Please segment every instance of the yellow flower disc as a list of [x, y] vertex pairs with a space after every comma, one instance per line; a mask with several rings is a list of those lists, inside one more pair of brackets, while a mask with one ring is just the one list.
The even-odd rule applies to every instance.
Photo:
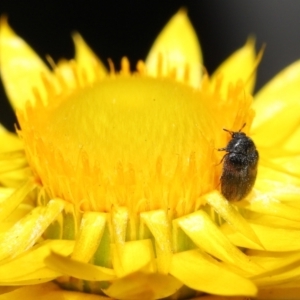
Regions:
[[201, 99], [201, 92], [169, 79], [162, 79], [119, 76], [112, 78], [108, 78], [67, 96], [61, 96], [47, 106], [37, 105], [33, 109], [28, 106], [26, 115], [20, 114], [21, 133], [29, 160], [38, 180], [49, 191], [51, 196], [60, 197], [73, 203], [81, 204], [83, 210], [109, 211], [112, 205], [126, 206], [135, 211], [157, 209], [155, 208], [175, 209], [179, 199], [184, 199], [192, 209], [200, 192], [212, 186], [213, 182], [208, 182], [215, 169], [206, 167], [212, 165], [209, 143], [213, 138], [208, 125], [208, 111]]

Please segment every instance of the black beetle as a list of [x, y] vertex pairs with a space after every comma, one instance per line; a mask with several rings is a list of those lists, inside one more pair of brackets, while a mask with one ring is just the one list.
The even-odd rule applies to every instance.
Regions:
[[232, 138], [225, 148], [218, 149], [218, 151], [224, 151], [228, 152], [224, 156], [221, 162], [224, 161], [222, 174], [220, 179], [221, 183], [221, 192], [226, 199], [230, 201], [240, 201], [248, 195], [252, 188], [255, 182], [257, 174], [257, 168], [259, 157], [259, 155], [253, 140], [241, 131], [246, 125], [245, 123], [240, 130], [236, 132], [225, 129], [222, 130], [230, 133]]

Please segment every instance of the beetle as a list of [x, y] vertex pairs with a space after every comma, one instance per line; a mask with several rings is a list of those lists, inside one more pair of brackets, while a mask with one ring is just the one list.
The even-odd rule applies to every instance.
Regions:
[[257, 167], [259, 159], [259, 154], [252, 139], [245, 134], [242, 130], [245, 126], [246, 122], [239, 131], [231, 131], [227, 129], [222, 129], [230, 134], [231, 134], [231, 139], [226, 147], [217, 149], [220, 151], [225, 151], [227, 152], [222, 159], [223, 165], [222, 175], [220, 179], [221, 185], [221, 193], [228, 201], [240, 201], [248, 195], [252, 189], [256, 179], [257, 173]]

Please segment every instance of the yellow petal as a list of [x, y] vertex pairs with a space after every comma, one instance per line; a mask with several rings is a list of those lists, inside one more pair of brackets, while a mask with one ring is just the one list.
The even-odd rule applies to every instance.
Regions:
[[[279, 251], [294, 251], [300, 249], [300, 230], [285, 228], [276, 228], [253, 223], [249, 221], [249, 223], [262, 243], [265, 250], [278, 252]], [[253, 249], [258, 249], [256, 245], [231, 227], [226, 224], [222, 224], [222, 230], [226, 235], [230, 241], [232, 243], [238, 246]]]
[[125, 243], [128, 218], [128, 213], [129, 215], [128, 209], [124, 207], [118, 207], [113, 210], [112, 215], [112, 221], [114, 233], [114, 239], [118, 245], [122, 246], [121, 245]]
[[59, 300], [110, 300], [106, 297], [101, 296], [83, 293], [67, 291], [61, 290], [58, 286], [53, 283], [45, 283], [43, 284], [35, 285], [23, 287], [19, 288], [7, 293], [0, 295], [0, 300], [31, 300], [35, 299], [46, 300], [54, 300], [52, 299]]
[[[288, 199], [289, 196], [294, 188], [294, 196], [298, 193], [297, 197], [299, 198], [299, 191], [296, 191], [295, 187], [300, 186], [300, 176], [298, 176], [298, 170], [297, 164], [294, 168], [292, 165], [294, 161], [292, 156], [290, 157], [291, 163], [287, 165], [278, 165], [272, 162], [277, 160], [277, 158], [272, 160], [271, 158], [267, 159], [263, 158], [264, 153], [268, 154], [268, 151], [265, 152], [261, 151], [262, 153], [260, 161], [261, 163], [259, 167], [258, 174], [256, 181], [260, 187], [260, 191], [269, 193], [271, 191], [266, 189], [266, 187], [263, 187], [260, 182], [271, 181], [274, 187], [275, 188], [278, 183], [284, 184], [286, 192], [285, 198]], [[275, 190], [270, 190], [274, 192], [275, 199], [277, 196]], [[290, 198], [291, 202], [294, 198]]]
[[256, 213], [248, 213], [247, 215], [251, 216], [251, 222], [262, 225], [272, 227], [284, 228], [289, 229], [300, 229], [300, 223], [299, 221], [287, 220], [289, 219], [273, 216]]
[[196, 212], [191, 214], [184, 217], [178, 219], [178, 224], [182, 229], [191, 239], [196, 245], [208, 253], [217, 258], [221, 260], [230, 264], [235, 265], [244, 270], [251, 273], [255, 273], [259, 270], [262, 270], [259, 266], [250, 261], [248, 257], [233, 245], [227, 238], [219, 229], [208, 216], [205, 212], [201, 211]]
[[58, 199], [54, 199], [49, 201], [46, 207], [38, 207], [34, 208], [31, 212], [15, 224], [9, 230], [4, 233], [0, 235], [0, 243], [2, 246], [0, 249], [0, 260], [7, 258], [11, 258], [15, 257], [28, 249], [34, 245], [35, 243], [41, 236], [45, 230], [49, 225], [58, 215], [62, 211], [64, 207], [64, 202]]
[[160, 75], [166, 76], [168, 74], [176, 73], [176, 78], [182, 81], [186, 81], [193, 86], [198, 87], [200, 83], [201, 75], [201, 69], [202, 61], [200, 45], [195, 32], [188, 18], [185, 10], [180, 10], [168, 23], [161, 32], [155, 41], [146, 59], [146, 65], [148, 73], [153, 76]]
[[74, 60], [69, 61], [65, 59], [60, 59], [56, 65], [55, 63], [53, 67], [56, 75], [58, 79], [59, 78], [64, 82], [64, 86], [58, 87], [61, 89], [60, 92], [63, 92], [63, 89], [69, 88], [70, 89], [74, 89], [79, 86], [77, 85], [81, 85], [84, 83], [82, 82], [83, 78], [79, 75], [81, 75], [78, 71], [77, 65], [76, 64]]
[[15, 259], [1, 266], [0, 280], [0, 284], [4, 285], [16, 285], [35, 284], [40, 283], [44, 281], [49, 281], [63, 275], [62, 273], [49, 269], [44, 263], [44, 259], [50, 254], [51, 250], [56, 251], [64, 255], [69, 255], [72, 251], [74, 247], [74, 241], [58, 240], [49, 240], [39, 244]]
[[0, 188], [0, 202], [2, 207], [4, 200], [5, 200], [10, 196], [11, 196], [14, 191], [14, 189], [13, 188], [1, 187]]
[[155, 239], [156, 250], [158, 271], [162, 273], [168, 273], [170, 261], [172, 256], [170, 229], [170, 226], [165, 212], [161, 210], [154, 211], [146, 212], [141, 214], [141, 218], [145, 223], [153, 235]]
[[205, 198], [208, 203], [213, 207], [218, 214], [232, 226], [254, 242], [258, 244], [259, 245], [261, 245], [261, 243], [248, 223], [241, 215], [231, 204], [229, 201], [228, 201], [217, 192], [213, 192], [211, 193], [206, 195]]
[[300, 267], [299, 264], [299, 259], [298, 261], [291, 264], [278, 269], [277, 272], [271, 271], [261, 274], [252, 278], [253, 281], [259, 286], [275, 286], [281, 284], [288, 283], [299, 278]]
[[135, 300], [144, 299], [142, 300], [159, 299], [164, 298], [170, 296], [175, 293], [182, 286], [181, 282], [169, 275], [157, 274], [150, 274], [139, 272], [137, 272], [132, 274], [121, 279], [119, 279], [112, 283], [108, 289], [103, 290], [106, 294], [115, 299], [137, 299]]
[[277, 199], [265, 193], [260, 193], [256, 192], [256, 197], [254, 197], [249, 201], [243, 201], [245, 202], [238, 205], [243, 207], [252, 211], [258, 212], [264, 215], [269, 215], [276, 216], [290, 220], [296, 221], [300, 222], [300, 209], [286, 205]]
[[299, 263], [300, 256], [299, 251], [293, 252], [277, 252], [257, 251], [250, 251], [252, 250], [246, 252], [251, 255], [251, 259], [262, 266], [263, 266], [266, 271], [250, 278], [260, 286], [271, 286], [288, 283], [292, 287], [291, 282], [299, 276]]
[[31, 174], [24, 152], [22, 148], [17, 148], [12, 149], [12, 151], [0, 152], [0, 184], [1, 186], [17, 188], [25, 181], [26, 181]]
[[[30, 172], [24, 171], [27, 166], [27, 162], [24, 154], [22, 142], [17, 135], [10, 132], [4, 128], [0, 122], [0, 125], [0, 179], [0, 185], [5, 186], [13, 187], [17, 187], [20, 183], [20, 182], [24, 181], [26, 176]], [[0, 216], [2, 210], [0, 207]], [[0, 57], [1, 55], [1, 48], [0, 50]]]
[[264, 179], [258, 179], [255, 186], [256, 186], [258, 190], [263, 191], [267, 193], [267, 195], [270, 195], [276, 198], [286, 204], [297, 208], [299, 209], [300, 208], [300, 204], [298, 200], [300, 195], [300, 186], [298, 185], [294, 185], [289, 182], [279, 181], [277, 181], [272, 178], [272, 180], [270, 179], [271, 177]]
[[126, 276], [141, 269], [148, 272], [156, 272], [156, 264], [154, 251], [152, 241], [149, 239], [145, 240], [142, 240], [126, 242], [122, 248], [122, 252], [118, 253], [116, 245], [113, 244], [112, 247], [113, 265], [115, 270], [118, 277]]
[[107, 218], [105, 213], [91, 212], [85, 212], [82, 217], [78, 237], [77, 235], [74, 251], [72, 254], [72, 259], [77, 260], [83, 262], [89, 262], [92, 257], [97, 249], [100, 243], [104, 230]]
[[174, 254], [171, 265], [170, 274], [182, 281], [185, 284], [191, 288], [205, 292], [220, 295], [242, 295], [253, 296], [256, 294], [257, 290], [254, 284], [249, 280], [229, 271], [216, 262], [213, 261], [196, 250], [193, 250]]
[[[296, 177], [299, 179], [300, 177], [300, 156], [299, 154], [297, 155], [288, 156], [282, 157], [275, 157], [272, 161], [275, 165], [279, 165], [282, 170], [283, 171]], [[298, 143], [296, 149], [294, 146], [292, 149], [297, 151], [299, 149], [299, 145]], [[286, 147], [285, 145], [282, 146]]]
[[92, 281], [103, 281], [115, 279], [116, 277], [113, 270], [106, 268], [97, 266], [90, 264], [79, 262], [66, 257], [54, 252], [52, 252], [45, 260], [46, 265], [51, 269], [66, 275], [85, 280]]
[[[17, 150], [18, 149], [22, 149], [22, 143], [20, 139], [14, 134], [5, 129], [3, 125], [0, 122], [0, 141], [1, 139], [0, 148], [0, 152], [4, 152]], [[1, 58], [1, 54], [0, 56]]]
[[300, 126], [297, 127], [299, 128], [294, 129], [293, 133], [291, 134], [285, 142], [284, 144], [284, 148], [291, 151], [297, 152], [298, 146], [299, 146], [300, 134]]
[[228, 84], [235, 84], [238, 80], [242, 80], [245, 84], [245, 90], [250, 93], [253, 91], [255, 83], [255, 73], [256, 69], [261, 57], [261, 53], [257, 58], [255, 52], [255, 43], [253, 39], [249, 38], [244, 46], [235, 52], [221, 64], [211, 77], [211, 85], [214, 86], [221, 77], [222, 79], [221, 93], [225, 96], [228, 88]]
[[299, 87], [300, 81], [300, 61], [297, 61], [282, 71], [266, 85], [263, 89], [259, 91], [255, 97], [254, 108], [256, 112], [256, 117], [252, 125], [253, 130], [252, 131], [254, 139], [260, 147], [271, 147], [284, 142], [286, 138], [291, 136], [294, 131], [299, 127], [299, 118], [300, 104], [299, 100], [300, 96], [300, 91]]
[[75, 60], [77, 63], [79, 68], [84, 71], [87, 77], [88, 81], [89, 82], [93, 82], [93, 81], [96, 77], [96, 71], [98, 76], [103, 77], [105, 76], [107, 72], [106, 69], [103, 64], [86, 43], [80, 34], [76, 33], [72, 35], [75, 46]]
[[29, 180], [24, 183], [17, 189], [15, 191], [9, 198], [5, 199], [2, 200], [4, 201], [0, 201], [1, 206], [0, 207], [0, 221], [2, 221], [6, 219], [16, 208], [25, 198], [29, 192], [31, 192], [35, 187], [35, 186], [31, 180]]
[[37, 89], [42, 99], [46, 100], [46, 92], [41, 74], [47, 78], [51, 78], [51, 73], [46, 66], [38, 56], [21, 38], [17, 36], [9, 26], [5, 18], [2, 18], [0, 24], [0, 65], [1, 75], [4, 85], [5, 90], [13, 107], [16, 108], [22, 108], [27, 100], [33, 101], [34, 98], [33, 87]]
[[19, 151], [0, 153], [0, 185], [6, 187], [17, 188], [32, 174], [27, 164], [27, 161], [25, 157], [24, 152], [21, 150]]
[[33, 208], [32, 206], [28, 205], [21, 204], [10, 216], [10, 217], [6, 219], [7, 220], [1, 222], [0, 231], [0, 236], [10, 229], [19, 219], [23, 218], [26, 214], [30, 213], [30, 212]]

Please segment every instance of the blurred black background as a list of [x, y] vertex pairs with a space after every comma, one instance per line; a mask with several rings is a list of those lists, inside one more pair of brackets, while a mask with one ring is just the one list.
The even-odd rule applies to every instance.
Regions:
[[[205, 65], [210, 74], [229, 55], [244, 44], [250, 33], [256, 36], [258, 50], [265, 42], [267, 46], [259, 71], [256, 90], [260, 88], [278, 72], [292, 62], [300, 58], [300, 0], [257, 0], [245, 1], [235, 0], [223, 1], [219, 0], [183, 1], [176, 0], [164, 1], [147, 1], [141, 0], [129, 1], [103, 1], [63, 0], [59, 1], [35, 0], [0, 0], [0, 13], [8, 14], [10, 26], [32, 46], [43, 59], [46, 54], [50, 54], [56, 62], [61, 57], [69, 58], [73, 57], [73, 46], [70, 34], [75, 30], [81, 33], [84, 38], [99, 57], [106, 63], [107, 58], [112, 58], [117, 67], [122, 56], [127, 55], [134, 66], [138, 59], [144, 59], [156, 36], [170, 18], [174, 14], [182, 7], [187, 8], [189, 16], [199, 37], [202, 46]], [[9, 106], [1, 84], [0, 93], [0, 121], [8, 128], [13, 129], [14, 115]]]

